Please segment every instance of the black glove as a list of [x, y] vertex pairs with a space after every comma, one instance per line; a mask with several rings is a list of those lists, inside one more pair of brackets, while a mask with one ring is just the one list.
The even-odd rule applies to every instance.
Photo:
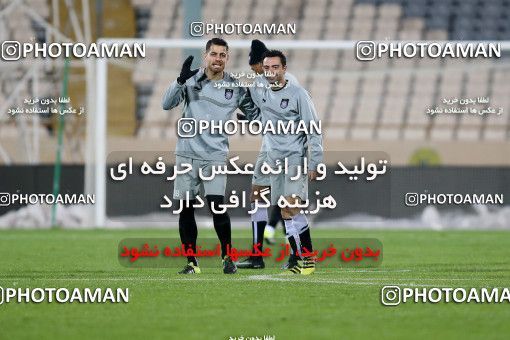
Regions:
[[188, 56], [188, 57], [184, 62], [182, 66], [181, 72], [178, 78], [177, 77], [177, 82], [181, 85], [183, 85], [188, 79], [192, 77], [199, 72], [199, 69], [191, 70], [190, 68], [194, 57], [192, 56]]
[[247, 118], [245, 114], [241, 112], [237, 112], [237, 118], [239, 121], [243, 121], [247, 120]]

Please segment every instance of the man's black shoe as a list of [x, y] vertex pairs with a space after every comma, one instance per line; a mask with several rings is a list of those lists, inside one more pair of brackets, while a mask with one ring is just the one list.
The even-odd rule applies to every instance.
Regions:
[[289, 257], [288, 262], [282, 266], [282, 269], [291, 269], [297, 266], [298, 264], [299, 257], [293, 254], [292, 253]]
[[229, 256], [225, 256], [223, 259], [223, 272], [226, 274], [234, 274], [237, 272], [237, 268], [235, 264]]
[[241, 269], [263, 269], [265, 268], [265, 264], [261, 256], [251, 256], [241, 261], [236, 263], [237, 267]]

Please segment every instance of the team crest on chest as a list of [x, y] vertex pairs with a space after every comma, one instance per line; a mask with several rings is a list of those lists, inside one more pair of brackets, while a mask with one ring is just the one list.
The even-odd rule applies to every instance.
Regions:
[[233, 89], [225, 89], [225, 99], [230, 100], [233, 96]]
[[281, 108], [283, 109], [287, 108], [289, 101], [289, 99], [282, 99], [280, 105]]

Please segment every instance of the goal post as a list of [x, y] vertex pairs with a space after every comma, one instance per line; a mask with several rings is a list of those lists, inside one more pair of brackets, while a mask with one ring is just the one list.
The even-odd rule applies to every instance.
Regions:
[[[410, 117], [409, 113], [401, 114], [398, 119], [387, 114], [384, 108], [379, 108], [370, 124], [377, 124], [377, 131], [372, 138], [385, 138], [380, 132], [387, 133], [385, 127], [392, 131], [399, 129], [401, 134], [403, 126], [424, 125], [426, 137], [420, 135], [412, 136], [413, 130], [409, 128], [409, 140], [423, 138], [430, 140], [430, 129], [439, 126], [429, 117], [425, 117], [423, 100], [414, 95], [409, 88], [412, 81], [419, 75], [426, 79], [432, 69], [433, 79], [441, 79], [443, 70], [468, 74], [470, 70], [490, 70], [494, 75], [496, 69], [504, 70], [505, 74], [510, 73], [508, 58], [502, 58], [496, 62], [480, 62], [462, 59], [460, 63], [438, 60], [427, 61], [394, 59], [390, 62], [386, 59], [380, 62], [366, 63], [355, 60], [358, 41], [334, 40], [263, 40], [268, 47], [288, 51], [312, 51], [315, 56], [321, 56], [322, 51], [348, 51], [348, 63], [340, 69], [336, 66], [325, 66], [317, 72], [330, 76], [340, 74], [342, 78], [352, 77], [358, 79], [365, 78], [365, 83], [370, 83], [372, 79], [385, 81], [387, 73], [405, 74], [403, 78], [406, 82], [398, 96], [402, 101], [412, 97], [418, 101], [415, 106], [405, 108], [420, 114], [424, 117]], [[95, 194], [96, 200], [88, 215], [88, 225], [95, 227], [106, 227], [107, 192], [106, 191], [108, 138], [107, 134], [108, 76], [108, 66], [109, 62], [107, 58], [97, 58], [93, 67], [95, 79], [91, 80], [95, 87], [94, 94], [94, 112], [88, 118], [92, 120], [87, 123], [87, 152], [88, 158], [85, 162], [85, 189], [88, 194]], [[151, 49], [180, 49], [191, 48], [204, 49], [207, 39], [127, 39], [105, 38], [97, 40], [97, 44], [144, 44], [147, 52]], [[352, 137], [353, 126], [362, 132], [368, 130], [361, 119], [366, 119], [365, 115], [354, 122], [351, 114], [350, 121], [343, 122], [347, 140]], [[491, 121], [484, 123], [475, 122], [480, 131], [485, 128], [482, 124], [498, 127], [497, 131], [505, 134], [504, 141], [508, 142], [508, 121], [501, 119], [495, 123]], [[227, 38], [229, 48], [249, 50], [252, 38], [243, 40]], [[510, 50], [510, 41], [484, 41], [481, 43], [498, 43], [506, 55]], [[384, 103], [385, 92], [377, 93], [378, 99], [371, 104], [380, 106], [389, 103]], [[363, 103], [360, 92], [352, 96], [358, 98], [351, 103], [353, 108]], [[439, 44], [452, 43], [478, 43], [473, 41], [434, 41]], [[435, 101], [444, 94], [439, 90], [434, 90], [434, 95], [430, 95]], [[290, 73], [309, 71], [299, 70], [289, 69]], [[456, 129], [464, 129], [463, 125], [455, 124]], [[370, 140], [372, 135], [367, 133], [364, 138]], [[358, 110], [370, 110], [372, 107], [365, 107]], [[356, 61], [356, 67], [348, 67]], [[393, 84], [384, 84], [385, 89]], [[484, 96], [488, 93], [479, 93], [478, 96]], [[470, 95], [469, 89], [463, 92]], [[407, 103], [397, 103], [403, 106]], [[397, 137], [407, 139], [407, 135], [403, 137]], [[443, 64], [449, 65], [447, 69]], [[330, 84], [336, 84], [332, 80]]]
[[[95, 194], [96, 201], [93, 207], [94, 211], [89, 218], [94, 227], [104, 227], [106, 223], [106, 186], [107, 130], [107, 113], [108, 97], [107, 93], [108, 79], [108, 58], [97, 58], [95, 64], [95, 112], [93, 116], [93, 133], [87, 130], [88, 145], [94, 152], [86, 154], [94, 155], [94, 162], [86, 161], [85, 170], [85, 187], [87, 192]], [[102, 38], [96, 43], [109, 45], [116, 44], [145, 44], [146, 49], [156, 48], [160, 49], [179, 48], [196, 48], [203, 49], [208, 40], [196, 39], [118, 39]], [[270, 48], [305, 50], [318, 50], [329, 49], [337, 50], [354, 49], [355, 41], [335, 41], [303, 40], [299, 41], [281, 40], [266, 40], [266, 45]], [[228, 40], [230, 49], [249, 49], [251, 45], [251, 40]]]

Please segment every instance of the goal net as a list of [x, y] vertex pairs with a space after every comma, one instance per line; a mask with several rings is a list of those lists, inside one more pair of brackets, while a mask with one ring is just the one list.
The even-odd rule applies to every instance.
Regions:
[[[509, 42], [500, 42], [501, 58], [474, 57], [470, 58], [403, 56], [384, 54], [371, 59], [370, 51], [357, 41], [309, 40], [266, 40], [268, 48], [282, 50], [288, 57], [287, 69], [310, 94], [322, 123], [327, 166], [334, 166], [343, 156], [353, 162], [365, 153], [377, 158], [388, 157], [392, 166], [421, 165], [485, 166], [509, 165], [507, 153], [510, 138], [509, 109], [510, 64], [508, 57]], [[111, 179], [110, 171], [131, 157], [137, 165], [147, 161], [155, 164], [161, 155], [164, 162], [172, 163], [177, 138], [176, 123], [182, 112], [182, 106], [166, 112], [161, 107], [161, 100], [165, 90], [178, 75], [184, 58], [189, 54], [195, 55], [194, 67], [200, 66], [206, 40], [156, 39], [102, 39], [101, 43], [143, 43], [146, 47], [146, 58], [134, 60], [119, 60], [97, 59], [95, 66], [95, 107], [91, 119], [87, 145], [89, 151], [86, 163], [86, 191], [96, 194], [96, 203], [90, 215], [90, 225], [103, 226], [132, 221], [140, 225], [155, 220], [165, 225], [176, 223], [176, 217], [160, 209], [163, 192], [171, 196], [171, 186], [163, 180], [151, 178], [148, 182], [125, 182], [122, 189]], [[367, 198], [356, 193], [363, 192], [369, 196], [378, 190], [388, 190], [388, 203], [374, 210], [369, 201], [362, 203], [361, 214], [396, 217], [392, 212], [401, 202], [387, 180], [378, 188], [352, 188], [352, 198], [363, 202]], [[231, 51], [225, 72], [233, 73], [250, 72], [248, 57], [251, 40], [230, 40], [226, 37]], [[235, 135], [230, 137], [230, 151], [255, 160], [260, 148], [261, 137]], [[111, 133], [120, 123], [110, 117], [122, 117], [118, 102], [130, 102], [137, 121], [130, 136]], [[116, 68], [130, 69], [130, 81], [135, 89], [134, 93], [126, 92], [127, 84], [116, 78]], [[488, 42], [462, 42], [463, 45], [480, 43], [487, 47]], [[249, 186], [249, 180], [232, 184]], [[443, 47], [446, 41], [437, 41], [431, 42]], [[470, 150], [470, 157], [465, 157], [466, 147]], [[341, 152], [355, 152], [347, 155]]]

